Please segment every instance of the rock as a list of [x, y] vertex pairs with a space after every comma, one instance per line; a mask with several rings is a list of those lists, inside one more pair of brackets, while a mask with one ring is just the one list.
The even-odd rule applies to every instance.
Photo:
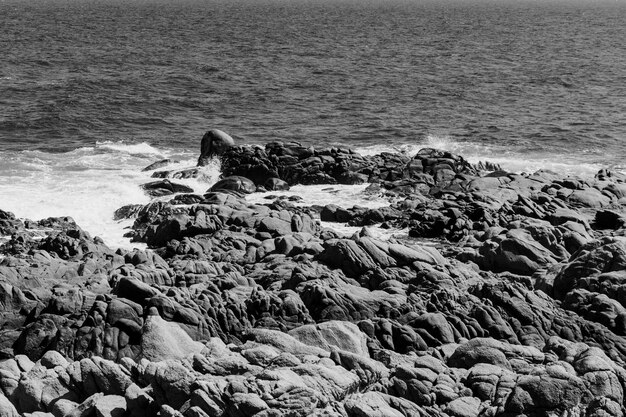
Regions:
[[364, 357], [369, 357], [369, 353], [366, 345], [367, 340], [365, 336], [356, 325], [348, 322], [333, 321], [329, 321], [315, 325], [307, 325], [301, 326], [290, 331], [289, 334], [298, 340], [308, 345], [318, 347], [330, 351], [332, 346]]
[[265, 217], [259, 222], [258, 229], [261, 232], [267, 232], [274, 236], [284, 236], [292, 233], [292, 229], [291, 222], [286, 221], [279, 218], [271, 217]]
[[116, 220], [129, 219], [137, 216], [143, 207], [143, 205], [139, 204], [132, 204], [121, 207], [114, 212], [113, 219]]
[[436, 249], [425, 247], [410, 247], [399, 244], [388, 244], [389, 255], [396, 259], [399, 265], [404, 265], [411, 264], [414, 262], [422, 262], [432, 264], [446, 264], [445, 260]]
[[626, 226], [626, 217], [614, 211], [610, 210], [598, 210], [595, 215], [595, 226], [601, 229], [618, 229], [622, 228]]
[[204, 347], [201, 343], [193, 341], [189, 335], [176, 323], [172, 322], [167, 322], [160, 317], [157, 312], [151, 311], [146, 319], [142, 332], [141, 347], [141, 356], [152, 361], [158, 361], [172, 359], [182, 359], [202, 351]]
[[447, 404], [445, 411], [448, 415], [455, 417], [475, 417], [479, 415], [481, 402], [479, 398], [473, 397], [461, 397], [454, 400]]
[[127, 405], [126, 400], [123, 396], [115, 395], [106, 395], [97, 399], [94, 405], [95, 412], [97, 417], [123, 417], [126, 413]]
[[278, 178], [268, 178], [263, 185], [266, 190], [271, 191], [285, 191], [290, 189], [290, 187], [288, 183]]
[[55, 351], [49, 351], [44, 354], [40, 360], [41, 365], [42, 365], [49, 369], [52, 369], [58, 366], [63, 368], [67, 367], [69, 363], [59, 352]]
[[231, 398], [232, 403], [230, 405], [229, 414], [233, 415], [252, 416], [270, 408], [258, 395], [251, 393], [235, 393]]
[[524, 412], [528, 413], [538, 410], [571, 410], [579, 407], [584, 397], [586, 391], [583, 382], [576, 378], [564, 379], [533, 375], [523, 375], [518, 378], [517, 384], [510, 396], [505, 409], [510, 412]]
[[201, 143], [201, 151], [197, 166], [205, 166], [213, 156], [217, 156], [221, 155], [229, 148], [235, 145], [234, 139], [231, 136], [220, 130], [216, 129], [213, 129], [206, 132], [203, 137]]
[[495, 341], [487, 339], [473, 339], [457, 347], [447, 364], [450, 366], [468, 369], [478, 363], [484, 363], [498, 366], [504, 369], [512, 369], [506, 356], [499, 347], [501, 347]]
[[370, 255], [355, 241], [347, 239], [338, 239], [334, 240], [327, 240], [324, 244], [324, 251], [319, 255], [319, 259], [331, 266], [340, 268], [349, 276], [358, 276], [369, 270], [375, 269], [377, 265]]
[[626, 240], [622, 238], [606, 238], [601, 241], [592, 242], [582, 247], [571, 260], [559, 272], [556, 276], [554, 282], [554, 296], [558, 299], [563, 299], [569, 291], [577, 287], [582, 277], [593, 277], [602, 274], [626, 269]]
[[117, 297], [125, 298], [140, 304], [144, 304], [146, 299], [156, 296], [159, 292], [154, 288], [137, 279], [133, 278], [123, 277], [118, 282], [115, 288], [115, 293], [119, 296]]
[[194, 190], [190, 187], [180, 184], [174, 183], [166, 179], [162, 179], [164, 180], [155, 181], [141, 185], [141, 187], [149, 196], [156, 197], [178, 193], [193, 193]]
[[31, 360], [37, 360], [41, 358], [45, 352], [53, 347], [58, 337], [59, 329], [53, 318], [43, 317], [41, 319], [27, 326], [16, 341], [13, 347], [16, 352], [26, 354]]
[[289, 353], [297, 357], [301, 357], [309, 355], [314, 356], [328, 357], [329, 355], [328, 351], [316, 346], [310, 346], [301, 342], [292, 336], [278, 331], [263, 329], [252, 329], [248, 332], [248, 336], [259, 343], [263, 343], [273, 346], [281, 351]]
[[598, 190], [594, 188], [587, 188], [580, 190], [576, 190], [571, 193], [567, 196], [567, 201], [573, 205], [578, 206], [594, 208], [598, 208], [608, 206], [611, 202], [611, 198], [605, 194]]
[[4, 395], [5, 394], [0, 393], [0, 417], [19, 417], [19, 414], [13, 405]]
[[174, 408], [166, 404], [163, 404], [158, 414], [161, 417], [183, 417], [183, 414], [179, 412]]
[[354, 394], [347, 398], [344, 405], [346, 411], [350, 417], [394, 417], [417, 416], [421, 415], [420, 411], [420, 407], [409, 401], [378, 392], [367, 392], [363, 394]]
[[142, 169], [142, 172], [151, 171], [161, 168], [169, 164], [172, 161], [169, 159], [164, 159], [153, 163]]
[[105, 396], [101, 393], [95, 393], [86, 399], [79, 405], [70, 412], [66, 417], [80, 417], [93, 415], [97, 415], [95, 410], [96, 404]]
[[542, 268], [556, 263], [555, 254], [535, 240], [530, 232], [524, 229], [514, 229], [508, 231], [505, 235], [501, 235], [495, 238], [493, 242], [489, 241], [484, 244], [480, 250], [482, 257], [478, 259], [481, 265], [489, 269], [496, 271], [508, 271], [519, 274], [526, 275], [531, 275]]
[[180, 409], [188, 400], [191, 394], [195, 378], [193, 372], [185, 367], [181, 362], [174, 360], [166, 360], [168, 361], [150, 362], [145, 370], [144, 378], [151, 386], [154, 399], [157, 403], [164, 404], [168, 404], [175, 409]]
[[252, 193], [256, 191], [256, 187], [252, 181], [244, 177], [240, 176], [231, 176], [223, 179], [214, 184], [207, 192], [231, 192], [233, 191], [239, 193], [248, 194]]

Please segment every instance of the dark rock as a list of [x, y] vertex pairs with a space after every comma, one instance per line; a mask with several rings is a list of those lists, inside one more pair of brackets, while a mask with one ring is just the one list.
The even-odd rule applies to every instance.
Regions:
[[595, 214], [595, 227], [602, 229], [618, 229], [622, 228], [626, 226], [626, 218], [621, 214], [611, 210], [598, 210]]
[[289, 184], [286, 182], [278, 178], [269, 178], [263, 185], [267, 191], [280, 191], [289, 190], [290, 188]]
[[222, 155], [224, 152], [235, 144], [234, 139], [223, 131], [217, 129], [213, 129], [206, 132], [203, 137], [201, 143], [201, 149], [200, 156], [198, 160], [198, 166], [205, 166], [212, 157]]
[[229, 192], [233, 191], [236, 192], [246, 194], [252, 193], [256, 191], [256, 187], [252, 181], [247, 178], [240, 176], [229, 176], [219, 181], [212, 186], [207, 192]]
[[150, 171], [152, 171], [163, 167], [169, 164], [172, 161], [169, 159], [162, 159], [164, 160], [157, 161], [142, 169], [143, 172]]
[[196, 194], [177, 194], [171, 201], [170, 199], [170, 204], [175, 205], [179, 204], [188, 205], [200, 203], [204, 201], [204, 197]]
[[132, 204], [121, 207], [114, 212], [113, 219], [116, 220], [129, 219], [135, 217], [141, 210], [144, 206], [140, 204]]
[[190, 187], [181, 184], [173, 183], [166, 179], [147, 183], [140, 186], [144, 189], [147, 194], [153, 197], [156, 197], [178, 193], [192, 193], [194, 190]]
[[554, 297], [558, 299], [563, 299], [568, 292], [579, 285], [580, 281], [585, 281], [592, 277], [611, 272], [626, 270], [626, 241], [621, 238], [606, 238], [601, 241], [595, 241], [583, 246], [573, 259], [560, 270], [555, 279], [554, 284]]

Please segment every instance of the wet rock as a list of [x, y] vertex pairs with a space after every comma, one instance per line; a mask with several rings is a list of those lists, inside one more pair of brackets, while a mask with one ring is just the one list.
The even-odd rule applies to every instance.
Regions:
[[192, 193], [194, 190], [190, 187], [186, 186], [182, 184], [173, 183], [166, 179], [163, 180], [155, 181], [141, 185], [141, 187], [146, 193], [152, 197], [157, 197], [179, 193]]
[[288, 183], [278, 178], [269, 178], [269, 179], [265, 181], [263, 185], [266, 190], [271, 191], [285, 191], [290, 189], [290, 187]]
[[150, 171], [152, 171], [163, 167], [168, 165], [171, 161], [170, 159], [164, 159], [159, 161], [158, 161], [151, 164], [142, 169], [143, 172]]
[[240, 193], [247, 194], [252, 193], [256, 191], [256, 187], [252, 181], [247, 178], [240, 176], [230, 176], [221, 180], [216, 183], [210, 188], [209, 192], [230, 192], [232, 191]]
[[220, 130], [216, 129], [213, 129], [206, 132], [203, 137], [201, 143], [201, 151], [197, 166], [205, 166], [212, 157], [222, 155], [224, 152], [235, 144], [234, 140], [231, 136]]
[[127, 205], [117, 209], [114, 213], [113, 219], [116, 220], [129, 219], [137, 216], [143, 207], [143, 205], [139, 204], [130, 204], [132, 205]]

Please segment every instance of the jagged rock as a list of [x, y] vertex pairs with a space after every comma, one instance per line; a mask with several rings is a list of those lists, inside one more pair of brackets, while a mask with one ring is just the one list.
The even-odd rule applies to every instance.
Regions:
[[496, 271], [509, 271], [515, 273], [526, 275], [531, 275], [541, 268], [552, 265], [556, 263], [555, 254], [536, 241], [528, 230], [522, 229], [514, 229], [506, 232], [506, 234], [497, 236], [491, 241], [486, 242], [482, 247], [480, 251], [481, 256], [478, 260], [485, 268]]
[[626, 241], [622, 238], [605, 238], [599, 241], [594, 241], [582, 247], [576, 255], [557, 275], [554, 282], [554, 296], [558, 299], [563, 299], [567, 293], [578, 285], [579, 281], [585, 282], [601, 274], [626, 270]]
[[[317, 149], [293, 143], [271, 143], [262, 148], [230, 146], [221, 155], [225, 175], [243, 175], [249, 192], [301, 184], [377, 182], [366, 191], [370, 197], [393, 198], [387, 207], [304, 207], [291, 198], [274, 198], [263, 204], [249, 202], [237, 191], [181, 194], [169, 200], [121, 209], [119, 216], [135, 218], [132, 237], [149, 245], [150, 250], [112, 250], [80, 229], [71, 218], [51, 218], [36, 222], [16, 220], [10, 213], [0, 212], [0, 248], [0, 409], [9, 415], [35, 413], [47, 415], [216, 415], [409, 416], [583, 415], [623, 417], [626, 374], [626, 244], [624, 240], [623, 177], [606, 171], [587, 181], [544, 171], [528, 175], [508, 173], [487, 165], [471, 166], [462, 157], [429, 148], [412, 157], [394, 153], [366, 156], [341, 148]], [[407, 231], [410, 237], [377, 238], [369, 227], [349, 237], [319, 226], [318, 219], [361, 227], [373, 225]], [[196, 175], [204, 169], [194, 168], [162, 175]]]
[[141, 210], [144, 206], [140, 204], [131, 204], [122, 207], [118, 209], [114, 212], [113, 219], [116, 220], [129, 219], [137, 216], [137, 215]]

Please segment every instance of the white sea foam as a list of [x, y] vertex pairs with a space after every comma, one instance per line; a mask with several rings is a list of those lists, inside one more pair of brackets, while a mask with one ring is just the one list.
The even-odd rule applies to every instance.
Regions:
[[293, 203], [298, 206], [323, 205], [334, 204], [346, 208], [351, 208], [356, 205], [357, 206], [372, 208], [377, 208], [389, 205], [389, 201], [377, 194], [372, 195], [365, 192], [369, 184], [362, 184], [358, 185], [298, 185], [294, 186], [288, 191], [274, 191], [262, 193], [255, 193], [248, 196], [246, 200], [256, 203], [268, 203], [268, 197], [275, 196], [280, 197], [298, 196], [303, 199]]
[[379, 144], [356, 148], [356, 151], [363, 155], [370, 156], [386, 152], [391, 152], [402, 153], [410, 156], [414, 156], [420, 150], [424, 148], [431, 148], [438, 149], [460, 154], [465, 156], [467, 152], [473, 153], [478, 152], [488, 152], [490, 148], [471, 143], [466, 143], [455, 141], [448, 136], [428, 135], [422, 139], [416, 139], [414, 143], [391, 144]]
[[105, 142], [97, 142], [96, 147], [98, 149], [108, 150], [127, 154], [140, 156], [141, 155], [161, 157], [166, 157], [166, 152], [160, 150], [145, 142], [140, 143], [136, 144], [128, 144], [121, 142], [116, 142], [109, 141]]
[[626, 165], [620, 166], [608, 166], [604, 163], [599, 161], [597, 155], [594, 160], [587, 155], [597, 153], [590, 150], [586, 153], [553, 153], [538, 151], [531, 152], [521, 147], [519, 149], [507, 148], [468, 141], [462, 141], [454, 140], [448, 136], [429, 135], [424, 138], [413, 143], [394, 145], [376, 145], [358, 148], [355, 150], [363, 155], [373, 155], [383, 152], [399, 152], [411, 156], [416, 155], [419, 150], [425, 148], [433, 148], [448, 151], [463, 156], [469, 163], [488, 162], [499, 164], [503, 169], [517, 173], [531, 173], [541, 169], [545, 169], [554, 171], [565, 176], [579, 176], [587, 178], [592, 177], [601, 169], [608, 168], [620, 171], [626, 171]]
[[[150, 200], [140, 188], [141, 184], [154, 180], [150, 176], [153, 172], [141, 172], [142, 168], [160, 158], [174, 155], [180, 160], [170, 168], [182, 168], [195, 165], [195, 160], [192, 155], [154, 148], [148, 144], [128, 145], [121, 143], [108, 143], [77, 149], [71, 152], [54, 154], [35, 151], [27, 151], [14, 154], [0, 154], [0, 197], [0, 208], [14, 213], [17, 217], [38, 220], [42, 218], [61, 216], [71, 216], [81, 227], [92, 235], [101, 237], [111, 247], [140, 247], [122, 236], [133, 222], [129, 220], [118, 222], [113, 220], [113, 211], [127, 204], [145, 204]], [[219, 176], [219, 165], [213, 164], [202, 168], [202, 175], [196, 179], [174, 180], [190, 186], [197, 192], [204, 193]], [[11, 163], [4, 164], [5, 159]]]
[[[292, 203], [297, 206], [325, 205], [332, 204], [348, 209], [356, 206], [374, 209], [388, 206], [392, 200], [379, 194], [371, 194], [365, 191], [369, 184], [362, 184], [358, 185], [298, 185], [291, 187], [289, 191], [275, 191], [251, 194], [246, 197], [248, 202], [262, 204], [272, 202], [274, 197], [284, 197], [297, 196], [303, 198]], [[322, 227], [332, 229], [344, 236], [350, 236], [361, 231], [362, 226], [350, 226], [344, 223], [332, 222], [321, 222]], [[406, 231], [395, 229], [383, 229], [377, 226], [369, 226], [368, 228], [371, 234], [383, 240], [387, 240], [393, 236], [406, 234]]]

